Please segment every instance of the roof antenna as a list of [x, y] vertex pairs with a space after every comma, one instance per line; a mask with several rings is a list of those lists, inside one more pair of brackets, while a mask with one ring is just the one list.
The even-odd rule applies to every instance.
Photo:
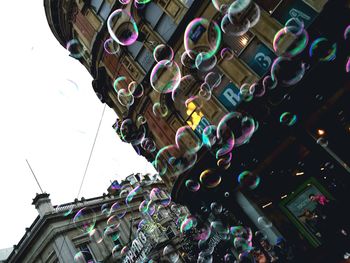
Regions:
[[39, 189], [40, 187], [41, 193], [44, 193], [35, 175], [27, 159], [26, 158], [27, 165], [28, 163], [29, 169], [30, 169], [32, 174], [33, 174], [33, 176], [36, 181], [36, 184], [37, 182]]

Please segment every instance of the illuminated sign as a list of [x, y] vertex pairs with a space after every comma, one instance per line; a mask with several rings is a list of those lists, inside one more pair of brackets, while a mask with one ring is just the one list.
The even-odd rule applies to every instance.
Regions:
[[149, 254], [153, 247], [147, 238], [147, 236], [141, 231], [138, 232], [138, 237], [133, 241], [131, 246], [126, 256], [123, 261], [123, 263], [135, 263], [142, 262], [146, 259], [148, 254]]
[[225, 108], [231, 111], [235, 110], [241, 101], [241, 98], [239, 94], [240, 92], [239, 88], [234, 85], [233, 83], [229, 83], [222, 91], [219, 96], [218, 98], [221, 103], [225, 106]]
[[255, 40], [250, 43], [250, 44], [243, 53], [241, 57], [242, 60], [253, 70], [261, 77], [267, 73], [272, 63], [276, 56], [270, 49], [261, 42], [257, 40]]
[[206, 30], [207, 29], [203, 26], [199, 24], [194, 30], [193, 28], [193, 31], [189, 37], [193, 42], [194, 43], [196, 43], [200, 38]]
[[317, 12], [314, 10], [308, 5], [302, 1], [300, 0], [296, 0], [298, 1], [291, 1], [287, 8], [283, 8], [283, 9], [277, 11], [273, 16], [283, 24], [289, 20], [291, 18], [297, 18], [303, 21], [306, 28], [307, 27], [313, 22], [317, 15]]

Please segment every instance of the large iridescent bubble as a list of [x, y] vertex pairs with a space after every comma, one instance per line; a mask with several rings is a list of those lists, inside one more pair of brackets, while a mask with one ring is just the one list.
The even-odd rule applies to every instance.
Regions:
[[218, 171], [207, 169], [200, 174], [200, 180], [201, 184], [207, 188], [214, 188], [218, 186], [221, 182], [222, 179]]
[[180, 84], [181, 78], [181, 72], [179, 67], [177, 63], [173, 61], [165, 60], [161, 60], [163, 61], [158, 62], [152, 70], [150, 77], [150, 81], [152, 88], [156, 91], [160, 93], [171, 93]]
[[76, 214], [73, 219], [73, 221], [76, 227], [82, 231], [84, 233], [89, 233], [94, 229], [96, 222], [96, 215], [94, 211], [92, 209], [88, 208], [81, 208]]
[[222, 37], [220, 28], [214, 21], [210, 21], [204, 18], [196, 18], [187, 25], [184, 36], [184, 43], [185, 49], [188, 55], [195, 59], [199, 53], [193, 51], [194, 41], [194, 36], [198, 35], [198, 30], [202, 29], [207, 30], [212, 29], [213, 33], [212, 41], [207, 46], [208, 51], [204, 54], [202, 54], [201, 61], [207, 60], [216, 54], [220, 47]]
[[[118, 43], [119, 44], [124, 46], [128, 46], [131, 45], [137, 40], [139, 33], [137, 25], [135, 21], [129, 12], [123, 9], [117, 9], [108, 17], [107, 24], [108, 31], [112, 39]], [[121, 28], [115, 28], [116, 23], [121, 23]]]

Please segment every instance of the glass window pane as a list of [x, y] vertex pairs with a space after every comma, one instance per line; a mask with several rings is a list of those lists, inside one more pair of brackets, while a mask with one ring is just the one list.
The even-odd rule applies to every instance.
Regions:
[[137, 58], [138, 63], [139, 63], [146, 72], [148, 72], [151, 68], [154, 62], [153, 54], [147, 49], [145, 47], [141, 52]]
[[111, 6], [110, 5], [106, 0], [102, 7], [99, 13], [100, 17], [104, 20], [106, 20], [107, 19], [109, 14], [111, 10]]
[[164, 15], [157, 25], [156, 30], [165, 41], [168, 41], [176, 29], [177, 25], [174, 22], [169, 16], [165, 15]]
[[150, 23], [153, 28], [154, 28], [160, 19], [163, 13], [163, 11], [158, 5], [153, 2], [149, 2], [151, 3], [148, 3], [145, 12], [145, 16], [146, 20]]
[[94, 11], [98, 11], [100, 8], [103, 2], [103, 0], [91, 0], [91, 6], [96, 10]]
[[127, 46], [127, 48], [128, 50], [133, 57], [136, 58], [143, 46], [143, 44], [144, 43], [140, 42], [137, 41], [132, 44], [133, 45]]

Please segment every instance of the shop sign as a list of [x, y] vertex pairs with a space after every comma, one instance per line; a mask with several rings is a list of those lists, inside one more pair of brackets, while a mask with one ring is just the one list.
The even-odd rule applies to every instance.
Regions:
[[239, 94], [240, 92], [239, 88], [234, 85], [233, 83], [229, 83], [222, 91], [219, 96], [218, 98], [220, 102], [224, 105], [226, 109], [230, 111], [234, 111], [237, 107], [241, 101], [241, 98]]
[[209, 121], [204, 117], [202, 117], [195, 130], [196, 134], [201, 137], [204, 129], [208, 126], [211, 125]]
[[268, 47], [259, 41], [255, 41], [247, 48], [242, 56], [243, 61], [245, 61], [248, 66], [261, 77], [265, 75], [268, 71], [273, 62], [273, 61], [276, 56]]
[[190, 31], [192, 31], [190, 36], [188, 37], [194, 42], [192, 43], [197, 43], [198, 41], [206, 30], [207, 29], [203, 26], [199, 24], [199, 25], [192, 30]]
[[289, 19], [293, 18], [297, 18], [303, 21], [306, 28], [311, 24], [316, 17], [318, 13], [308, 5], [301, 0], [296, 0], [298, 1], [291, 1], [291, 2], [286, 9], [285, 7], [282, 12], [276, 12], [275, 18], [278, 20], [283, 24], [285, 24]]
[[123, 263], [140, 263], [144, 261], [147, 257], [147, 256], [153, 248], [152, 243], [142, 231], [138, 231], [138, 237], [133, 241], [131, 246], [128, 251], [126, 256], [123, 261]]

